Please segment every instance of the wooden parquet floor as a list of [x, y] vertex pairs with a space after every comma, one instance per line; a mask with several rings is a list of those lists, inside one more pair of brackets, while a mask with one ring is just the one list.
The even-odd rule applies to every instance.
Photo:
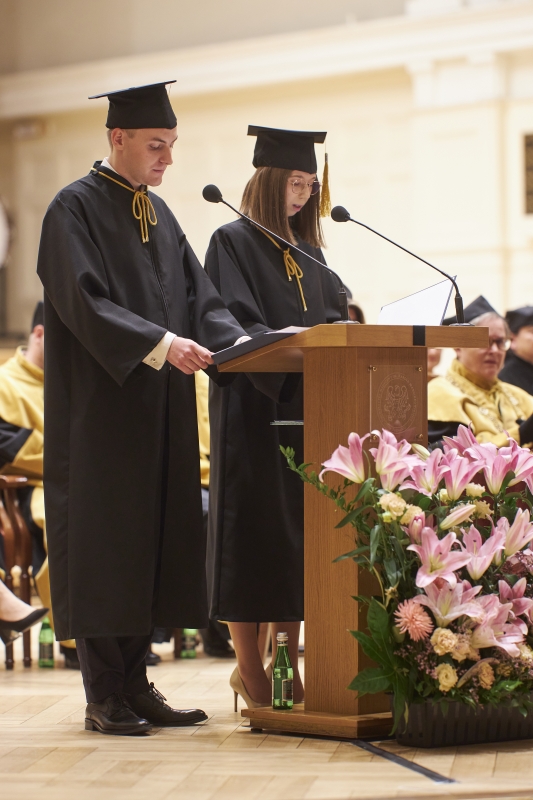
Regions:
[[533, 741], [437, 750], [408, 750], [388, 741], [379, 745], [447, 777], [455, 778], [457, 782], [443, 785], [349, 744], [335, 741], [253, 733], [239, 715], [234, 713], [228, 679], [234, 663], [201, 657], [191, 661], [173, 661], [169, 646], [155, 647], [164, 659], [162, 664], [149, 670], [149, 677], [176, 707], [202, 706], [210, 715], [207, 723], [193, 728], [157, 730], [147, 737], [109, 737], [83, 730], [84, 700], [80, 674], [58, 666], [55, 670], [23, 669], [20, 648], [17, 641], [17, 664], [13, 673], [0, 668], [0, 797], [4, 800], [194, 800], [344, 800], [348, 798], [422, 798], [533, 799]]

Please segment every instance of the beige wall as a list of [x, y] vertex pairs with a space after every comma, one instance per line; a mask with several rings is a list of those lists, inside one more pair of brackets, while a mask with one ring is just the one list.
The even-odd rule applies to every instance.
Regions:
[[[353, 28], [353, 47], [350, 51], [350, 29], [337, 34], [348, 55], [353, 51], [353, 65], [342, 74], [288, 81], [279, 64], [281, 44], [294, 54], [313, 46], [319, 60], [336, 36], [334, 31], [317, 32], [313, 39], [275, 39], [261, 54], [262, 82], [232, 90], [180, 92], [187, 82], [179, 82], [172, 97], [179, 122], [175, 162], [159, 191], [171, 206], [201, 260], [213, 230], [233, 218], [229, 209], [204, 203], [200, 192], [205, 183], [216, 182], [230, 202], [238, 205], [243, 187], [252, 172], [251, 161], [254, 140], [245, 136], [248, 123], [306, 129], [327, 129], [333, 203], [343, 204], [357, 217], [456, 275], [467, 303], [482, 291], [499, 310], [533, 301], [533, 215], [524, 214], [523, 135], [533, 132], [533, 2], [508, 3], [497, 9], [469, 13], [462, 24], [457, 14], [449, 16], [450, 33], [445, 35], [445, 19], [366, 23]], [[17, 241], [8, 270], [8, 321], [12, 332], [26, 328], [41, 288], [34, 272], [41, 220], [48, 203], [62, 186], [87, 173], [94, 160], [106, 154], [105, 107], [80, 100], [86, 110], [27, 116], [0, 122], [0, 191], [9, 201], [17, 226]], [[362, 229], [325, 220], [328, 262], [351, 288], [372, 323], [382, 305], [440, 280], [431, 270]], [[463, 43], [467, 21], [484, 45]], [[49, 73], [52, 89], [61, 79], [71, 92], [68, 73]], [[225, 52], [232, 54], [231, 45], [215, 54], [222, 73]], [[166, 69], [184, 63], [169, 54]], [[432, 59], [417, 55], [425, 47], [432, 51]], [[397, 51], [398, 66], [386, 66]], [[35, 74], [45, 88], [47, 73]], [[92, 79], [83, 72], [84, 87]], [[113, 61], [105, 69], [112, 74]]]
[[289, 4], [284, 0], [205, 0], [157, 0], [156, 4], [141, 0], [0, 0], [0, 74], [182, 48], [188, 48], [208, 43], [229, 41], [342, 24], [349, 21], [383, 17], [402, 13], [406, 0], [297, 0]]

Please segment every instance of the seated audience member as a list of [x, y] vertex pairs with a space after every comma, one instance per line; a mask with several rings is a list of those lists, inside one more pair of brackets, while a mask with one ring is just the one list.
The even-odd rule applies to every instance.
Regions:
[[[465, 309], [465, 320], [474, 326], [489, 327], [489, 346], [485, 348], [456, 348], [456, 357], [445, 376], [436, 378], [428, 384], [429, 443], [437, 443], [445, 436], [455, 435], [460, 424], [471, 426], [474, 434], [479, 442], [492, 442], [498, 446], [505, 445], [510, 436], [522, 445], [530, 445], [533, 441], [533, 397], [517, 387], [499, 380], [498, 376], [510, 343], [510, 332], [506, 322], [483, 297], [479, 297]], [[444, 322], [455, 322], [455, 317]]]
[[[204, 528], [207, 533], [207, 521], [209, 501], [210, 457], [210, 432], [208, 402], [209, 379], [203, 371], [197, 371], [195, 377], [198, 426], [200, 457], [200, 463], [201, 485]], [[209, 627], [200, 631], [205, 654], [209, 656], [220, 658], [235, 658], [235, 652], [229, 644], [229, 630], [227, 624], [214, 620], [209, 620]]]
[[[50, 592], [45, 527], [43, 476], [44, 385], [44, 322], [43, 303], [39, 302], [35, 310], [27, 348], [19, 347], [14, 356], [0, 367], [0, 473], [26, 476], [29, 482], [27, 486], [19, 490], [18, 494], [21, 511], [32, 538], [32, 568], [36, 586], [43, 604], [50, 607]], [[74, 639], [61, 643], [61, 650], [65, 657], [65, 666], [79, 669]], [[49, 620], [53, 622], [52, 613]]]
[[348, 302], [348, 308], [349, 320], [358, 322], [363, 325], [366, 322], [364, 313], [359, 305], [350, 299]]
[[500, 379], [519, 387], [533, 395], [533, 306], [526, 306], [506, 313], [506, 317], [511, 333], [511, 345], [506, 357], [504, 365], [499, 375]]
[[[207, 524], [209, 500], [210, 458], [210, 433], [208, 399], [209, 387], [209, 380], [206, 374], [201, 370], [195, 373], [195, 378], [200, 468], [202, 504], [204, 528], [207, 535]], [[209, 620], [209, 627], [199, 631], [203, 643], [204, 653], [209, 656], [217, 658], [235, 658], [235, 652], [229, 644], [229, 629], [225, 623], [214, 620]], [[156, 628], [152, 639], [152, 643], [159, 643], [168, 642], [175, 633], [171, 628]], [[156, 665], [161, 661], [160, 656], [150, 650], [146, 659], [147, 666]]]
[[37, 608], [33, 608], [15, 596], [0, 579], [0, 637], [5, 644], [9, 644], [35, 624], [42, 620], [48, 613], [50, 609], [43, 607]]
[[428, 382], [432, 380], [437, 376], [434, 371], [439, 364], [441, 360], [442, 352], [442, 348], [428, 348], [427, 354], [428, 366], [427, 378]]

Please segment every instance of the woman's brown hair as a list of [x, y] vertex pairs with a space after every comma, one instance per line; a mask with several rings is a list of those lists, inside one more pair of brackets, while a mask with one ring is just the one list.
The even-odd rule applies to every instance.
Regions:
[[258, 167], [255, 173], [246, 185], [241, 202], [241, 211], [267, 228], [290, 242], [297, 244], [295, 233], [304, 241], [314, 247], [321, 247], [325, 245], [320, 219], [320, 192], [310, 196], [308, 201], [298, 213], [291, 218], [287, 218], [286, 205], [286, 196], [287, 182], [292, 174], [292, 170], [273, 167]]

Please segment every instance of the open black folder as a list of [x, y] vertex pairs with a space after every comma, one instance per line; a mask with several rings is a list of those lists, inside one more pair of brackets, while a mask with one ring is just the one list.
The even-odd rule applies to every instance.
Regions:
[[309, 329], [305, 327], [290, 326], [276, 331], [268, 331], [262, 332], [254, 336], [249, 340], [217, 352], [213, 354], [213, 360], [216, 365], [221, 364], [243, 355], [264, 347], [275, 342]]

